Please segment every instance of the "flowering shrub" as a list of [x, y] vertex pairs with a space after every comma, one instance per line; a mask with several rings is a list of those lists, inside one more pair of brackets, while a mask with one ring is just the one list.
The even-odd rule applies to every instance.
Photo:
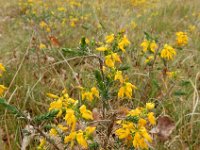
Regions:
[[[138, 106], [137, 108], [124, 106], [124, 112], [121, 113], [115, 110], [113, 115], [113, 109], [117, 109], [118, 105], [115, 104], [116, 102], [123, 105], [125, 100], [128, 103], [133, 100], [134, 94], [138, 89], [138, 87], [129, 81], [126, 71], [127, 70], [122, 68], [124, 55], [127, 53], [126, 50], [131, 44], [124, 31], [114, 34], [107, 35], [102, 42], [96, 42], [96, 52], [93, 53], [93, 58], [98, 60], [100, 66], [93, 70], [96, 81], [91, 86], [85, 87], [78, 82], [80, 84], [76, 87], [79, 94], [73, 97], [70, 96], [67, 89], [63, 90], [60, 95], [49, 93], [46, 94], [52, 101], [49, 107], [49, 112], [40, 116], [37, 116], [30, 121], [32, 126], [35, 127], [40, 124], [40, 129], [36, 128], [36, 129], [40, 134], [40, 143], [37, 148], [40, 149], [45, 149], [52, 146], [56, 149], [70, 148], [72, 149], [79, 147], [82, 149], [91, 149], [102, 148], [106, 149], [111, 144], [110, 137], [111, 134], [116, 134], [118, 139], [120, 139], [111, 143], [117, 146], [118, 142], [120, 142], [122, 147], [126, 148], [147, 149], [153, 140], [152, 136], [150, 135], [149, 130], [156, 125], [156, 119], [153, 110], [155, 108], [155, 104], [151, 102], [146, 103], [143, 107]], [[146, 32], [146, 37], [141, 44], [143, 56], [147, 57], [145, 64], [152, 66], [158, 58], [164, 62], [164, 66], [166, 67], [167, 62], [173, 60], [177, 52], [172, 46], [166, 44], [161, 48], [163, 46], [158, 46], [157, 41]], [[87, 52], [90, 41], [83, 37], [80, 43], [81, 49], [85, 51], [83, 54], [87, 56]], [[183, 37], [177, 34], [177, 43], [179, 47], [187, 44], [187, 37], [185, 33]], [[11, 107], [13, 112], [29, 120], [25, 115], [15, 108]], [[47, 121], [51, 124], [48, 125], [48, 133], [41, 130], [45, 128]], [[0, 94], [2, 95], [6, 88], [2, 84], [1, 87]], [[174, 73], [169, 71], [165, 73], [170, 77], [174, 76]], [[0, 66], [1, 72], [6, 71], [2, 64]], [[104, 136], [99, 133], [104, 130], [105, 134]], [[105, 125], [109, 125], [108, 129]], [[106, 124], [103, 122], [107, 120]]]
[[[69, 97], [69, 96], [65, 89], [60, 96], [48, 92], [47, 96], [55, 100], [50, 104], [49, 111], [55, 110], [59, 111], [55, 117], [61, 121], [57, 124], [51, 125], [53, 126], [49, 131], [49, 135], [55, 137], [59, 137], [63, 144], [72, 148], [78, 144], [81, 148], [86, 149], [93, 145], [97, 145], [99, 147], [106, 147], [105, 143], [98, 143], [99, 135], [93, 133], [100, 128], [103, 128], [99, 124], [91, 126], [88, 124], [93, 124], [94, 121], [101, 122], [101, 120], [96, 120], [95, 116], [89, 108], [94, 110], [94, 106], [100, 102], [97, 101], [103, 101], [103, 108], [100, 108], [101, 111], [97, 113], [103, 112], [103, 118], [101, 119], [106, 119], [105, 110], [109, 111], [108, 102], [113, 99], [118, 99], [118, 101], [125, 99], [131, 99], [133, 91], [138, 88], [123, 77], [123, 71], [119, 68], [122, 62], [119, 54], [126, 53], [126, 47], [130, 45], [130, 42], [124, 33], [122, 31], [116, 35], [112, 34], [105, 37], [105, 41], [100, 44], [96, 49], [98, 51], [104, 54], [102, 58], [99, 56], [95, 56], [101, 60], [99, 70], [95, 70], [96, 84], [96, 88], [94, 84], [94, 86], [88, 90], [88, 88], [78, 87], [79, 91], [80, 91], [81, 99], [76, 99]], [[153, 113], [146, 114], [153, 125], [155, 125], [155, 119]], [[134, 116], [133, 111], [135, 110], [131, 110], [127, 116], [129, 119], [133, 117], [139, 117], [139, 113]], [[45, 147], [44, 137], [42, 138], [39, 146], [40, 149]], [[116, 130], [116, 134], [120, 137], [124, 137], [122, 132], [120, 132], [121, 128]], [[147, 133], [144, 122], [142, 127], [145, 131], [144, 135], [148, 136], [150, 140], [151, 139], [150, 135]], [[154, 104], [148, 103], [147, 108], [148, 110], [154, 108]], [[117, 90], [112, 87], [117, 87], [119, 85]], [[121, 120], [116, 121], [119, 122], [125, 122]], [[139, 147], [138, 146], [134, 144], [135, 147]], [[87, 45], [86, 42], [82, 41], [84, 43]], [[113, 103], [112, 106], [109, 107], [114, 107]], [[114, 94], [117, 92], [119, 94]], [[104, 65], [101, 64], [104, 62]], [[145, 113], [144, 111], [141, 113]], [[151, 142], [152, 140], [148, 141]]]

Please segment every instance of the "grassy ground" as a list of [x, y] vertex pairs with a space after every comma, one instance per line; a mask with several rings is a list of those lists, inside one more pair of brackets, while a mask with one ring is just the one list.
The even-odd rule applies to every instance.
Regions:
[[[163, 0], [147, 5], [133, 6], [129, 0], [95, 0], [89, 0], [77, 10], [70, 10], [79, 17], [84, 16], [90, 16], [85, 20], [80, 19], [75, 28], [69, 25], [62, 26], [61, 20], [54, 16], [49, 18], [52, 24], [50, 33], [40, 30], [38, 24], [45, 15], [32, 20], [19, 8], [17, 0], [0, 0], [0, 60], [6, 67], [7, 71], [1, 80], [3, 84], [7, 86], [9, 90], [4, 94], [8, 102], [27, 112], [32, 116], [46, 111], [50, 102], [45, 95], [47, 92], [58, 93], [65, 87], [73, 87], [75, 83], [72, 73], [64, 61], [62, 56], [58, 50], [49, 41], [47, 34], [55, 36], [59, 41], [61, 47], [76, 48], [82, 36], [92, 39], [99, 40], [109, 33], [116, 33], [121, 30], [125, 29], [128, 37], [132, 44], [125, 56], [127, 65], [130, 66], [128, 73], [131, 80], [140, 88], [135, 97], [134, 106], [141, 104], [150, 99], [157, 103], [156, 115], [165, 114], [169, 115], [176, 122], [176, 128], [167, 142], [163, 143], [157, 144], [155, 149], [185, 149], [196, 150], [200, 149], [200, 116], [199, 118], [200, 107], [199, 103], [200, 77], [200, 0]], [[175, 40], [175, 33], [179, 31], [187, 31], [189, 38], [189, 44], [182, 50], [178, 50], [176, 58], [170, 65], [170, 70], [178, 72], [178, 78], [167, 85], [163, 84], [159, 63], [153, 73], [153, 77], [149, 82], [148, 68], [138, 62], [142, 59], [140, 55], [141, 48], [140, 45], [144, 37], [144, 31], [148, 32], [159, 39], [161, 43], [173, 43]], [[0, 126], [0, 132], [2, 139], [0, 143], [4, 149], [20, 149], [22, 138], [22, 129], [26, 126], [0, 107], [0, 113], [1, 117]], [[70, 63], [74, 70], [82, 75], [84, 85], [92, 83], [92, 76], [88, 75], [95, 66], [95, 62], [91, 63], [78, 58]], [[50, 46], [45, 51], [39, 50], [38, 47], [40, 43], [44, 43]], [[170, 89], [169, 94], [162, 98], [162, 93], [166, 93]], [[159, 88], [153, 87], [155, 82], [159, 85]], [[66, 55], [67, 58], [75, 56]]]

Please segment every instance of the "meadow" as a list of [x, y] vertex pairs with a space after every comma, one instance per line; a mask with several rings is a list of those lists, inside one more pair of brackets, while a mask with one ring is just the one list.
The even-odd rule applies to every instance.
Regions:
[[200, 150], [200, 0], [194, 0], [6, 0], [0, 0], [0, 127], [0, 149], [5, 150], [31, 149], [46, 150], [62, 150], [66, 149], [79, 150], [85, 149], [94, 150], [141, 150], [145, 149], [154, 150]]

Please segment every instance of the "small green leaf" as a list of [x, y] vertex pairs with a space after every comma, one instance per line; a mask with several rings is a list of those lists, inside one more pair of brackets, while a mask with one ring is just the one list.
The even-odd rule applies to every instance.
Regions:
[[32, 120], [35, 121], [37, 123], [39, 123], [43, 121], [50, 120], [51, 120], [56, 117], [56, 116], [58, 113], [60, 111], [55, 109], [45, 114], [39, 115], [41, 116], [37, 116]]
[[187, 93], [183, 91], [179, 90], [177, 92], [176, 90], [173, 94], [176, 96], [182, 96], [187, 95]]
[[128, 121], [130, 121], [134, 123], [138, 123], [139, 119], [139, 117], [137, 116], [127, 116], [126, 119]]
[[99, 70], [95, 70], [94, 73], [97, 83], [101, 82], [102, 80], [102, 76]]
[[89, 144], [89, 149], [91, 150], [95, 150], [99, 149], [99, 144], [96, 142]]
[[16, 107], [11, 105], [7, 103], [4, 99], [0, 98], [0, 105], [1, 105], [6, 109], [8, 110], [17, 117], [25, 118], [23, 113], [16, 108]]
[[180, 83], [180, 86], [188, 86], [190, 83], [190, 81], [184, 80]]
[[130, 69], [130, 66], [126, 65], [122, 65], [124, 66], [120, 66], [119, 69], [119, 70], [124, 71]]

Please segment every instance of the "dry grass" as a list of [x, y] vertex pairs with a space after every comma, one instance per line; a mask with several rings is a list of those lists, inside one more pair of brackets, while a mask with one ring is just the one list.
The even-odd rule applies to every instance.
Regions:
[[[157, 144], [155, 149], [167, 149], [171, 150], [180, 149], [196, 150], [200, 149], [200, 107], [199, 103], [200, 79], [200, 0], [171, 0], [167, 1], [163, 0], [162, 3], [158, 3], [155, 8], [145, 8], [148, 13], [143, 14], [144, 8], [131, 9], [128, 1], [118, 0], [109, 1], [107, 0], [99, 0], [95, 2], [90, 0], [93, 5], [90, 5], [86, 8], [82, 7], [81, 11], [91, 13], [90, 21], [80, 26], [63, 31], [61, 26], [53, 33], [59, 39], [63, 47], [76, 48], [82, 35], [92, 39], [100, 39], [108, 33], [116, 33], [125, 27], [127, 34], [133, 45], [126, 56], [126, 62], [130, 69], [128, 73], [131, 79], [140, 89], [136, 94], [133, 104], [134, 106], [141, 105], [148, 100], [154, 101], [157, 105], [156, 111], [157, 115], [164, 114], [170, 115], [176, 123], [176, 128], [168, 142]], [[46, 98], [45, 93], [50, 92], [57, 93], [65, 87], [72, 87], [76, 82], [73, 77], [72, 71], [66, 63], [59, 51], [53, 49], [49, 49], [45, 51], [40, 51], [32, 49], [38, 46], [39, 41], [47, 41], [45, 35], [36, 29], [35, 31], [28, 23], [24, 23], [23, 15], [19, 13], [16, 0], [0, 0], [0, 61], [7, 67], [7, 72], [1, 80], [9, 89], [5, 96], [9, 103], [13, 104], [25, 111], [29, 112], [33, 116], [41, 113], [48, 109], [49, 100]], [[170, 82], [170, 84], [164, 85], [161, 76], [161, 72], [159, 67], [154, 70], [153, 77], [149, 78], [149, 70], [143, 66], [138, 66], [139, 46], [144, 36], [143, 31], [147, 31], [162, 41], [174, 42], [175, 32], [180, 31], [188, 31], [189, 39], [189, 45], [183, 50], [179, 50], [175, 61], [170, 64], [170, 69], [178, 72], [178, 79]], [[22, 140], [22, 130], [25, 125], [17, 120], [11, 115], [0, 107], [1, 120], [0, 123], [0, 135], [2, 138], [0, 145], [4, 145], [4, 149], [20, 149], [20, 145]], [[92, 82], [93, 77], [87, 75], [95, 65], [89, 61], [85, 61], [80, 57], [74, 56], [78, 57], [69, 62], [74, 71], [82, 75], [82, 78], [87, 78], [82, 84], [86, 85]], [[137, 27], [133, 29], [129, 26], [132, 19], [137, 23]], [[190, 25], [196, 25], [196, 30], [192, 32], [187, 30]], [[183, 92], [183, 95], [173, 94], [177, 92]], [[103, 26], [99, 29], [97, 23], [99, 23]], [[87, 29], [81, 27], [86, 25]], [[73, 56], [66, 56], [67, 59]], [[136, 16], [141, 13], [141, 17]]]

